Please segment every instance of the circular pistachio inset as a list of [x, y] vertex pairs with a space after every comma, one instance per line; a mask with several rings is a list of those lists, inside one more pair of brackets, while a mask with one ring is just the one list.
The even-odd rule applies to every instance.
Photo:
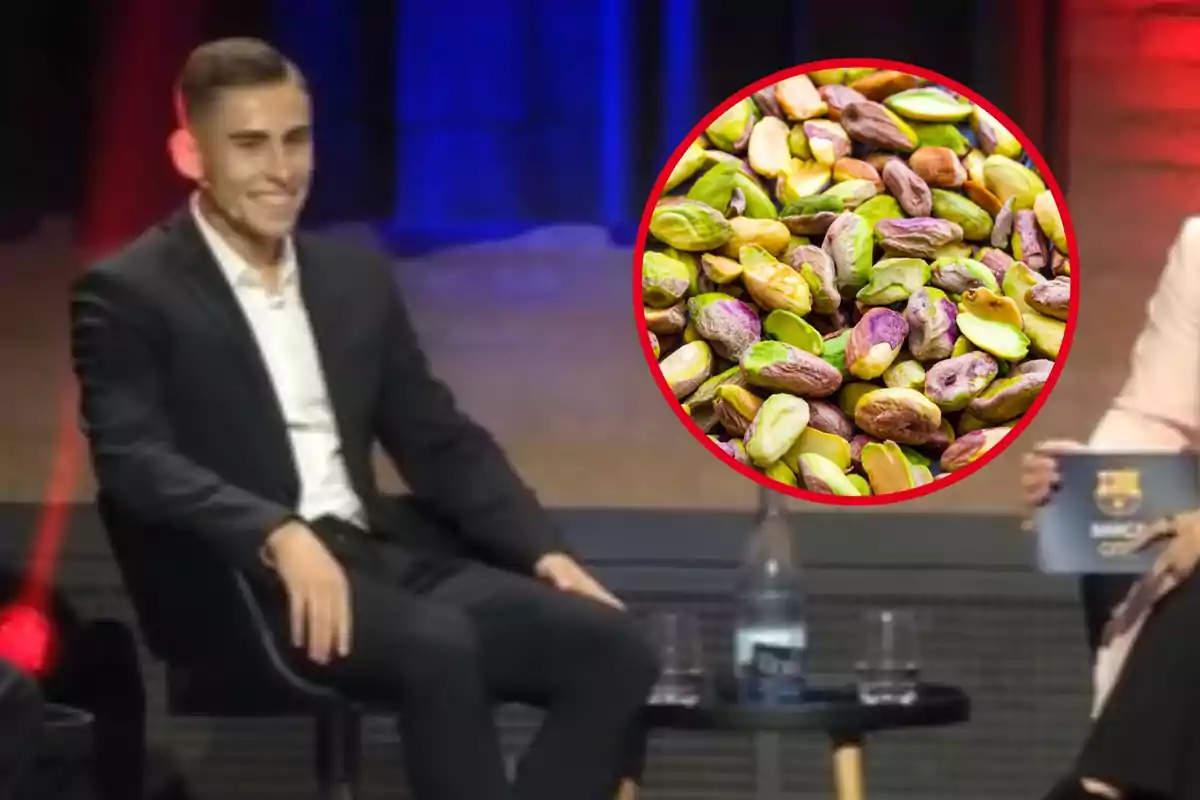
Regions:
[[[1063, 211], [1017, 136], [962, 93], [902, 71], [846, 66], [795, 76], [741, 97], [688, 146], [666, 176], [662, 196], [653, 197], [638, 281], [651, 351], [685, 414], [731, 458], [749, 466], [770, 483], [847, 496], [883, 495], [928, 484], [972, 462], [1029, 414], [1050, 381], [1070, 323], [1071, 270]], [[806, 425], [799, 426], [799, 403], [806, 404]]]

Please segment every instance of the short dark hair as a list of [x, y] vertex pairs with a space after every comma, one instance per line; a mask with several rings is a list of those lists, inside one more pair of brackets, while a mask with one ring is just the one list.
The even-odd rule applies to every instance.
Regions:
[[231, 37], [205, 43], [193, 50], [186, 61], [176, 84], [176, 112], [182, 117], [181, 122], [192, 121], [209, 109], [222, 90], [276, 84], [291, 80], [303, 81], [298, 68], [276, 48], [261, 39], [241, 37]]

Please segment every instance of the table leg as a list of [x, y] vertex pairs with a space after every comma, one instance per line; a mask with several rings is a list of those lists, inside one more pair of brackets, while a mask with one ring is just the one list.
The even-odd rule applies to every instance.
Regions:
[[863, 800], [865, 796], [863, 786], [863, 743], [861, 738], [845, 738], [839, 737], [833, 739], [833, 758], [835, 793], [836, 800]]

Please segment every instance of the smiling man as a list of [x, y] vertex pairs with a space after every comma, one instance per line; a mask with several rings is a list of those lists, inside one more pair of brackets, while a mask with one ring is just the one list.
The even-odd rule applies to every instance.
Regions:
[[[174, 164], [196, 187], [188, 206], [91, 270], [72, 287], [72, 344], [84, 422], [102, 498], [123, 524], [139, 528], [164, 568], [190, 569], [195, 548], [247, 576], [292, 667], [311, 679], [390, 702], [401, 713], [407, 767], [417, 797], [441, 800], [611, 800], [628, 760], [641, 709], [658, 672], [655, 656], [617, 600], [567, 554], [559, 532], [490, 436], [458, 410], [450, 393], [429, 371], [386, 258], [295, 231], [314, 170], [310, 99], [297, 67], [262, 41], [232, 38], [198, 47], [184, 66], [177, 97], [178, 128], [169, 145]], [[522, 700], [547, 710], [543, 724], [509, 788], [491, 711], [500, 700]], [[373, 443], [380, 442], [413, 492], [400, 502], [381, 497], [370, 462]]]

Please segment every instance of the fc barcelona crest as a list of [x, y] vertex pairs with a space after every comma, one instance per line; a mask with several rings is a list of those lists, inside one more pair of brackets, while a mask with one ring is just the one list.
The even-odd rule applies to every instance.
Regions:
[[1143, 495], [1140, 483], [1140, 472], [1134, 468], [1098, 471], [1094, 497], [1097, 508], [1103, 513], [1110, 516], [1127, 516], [1136, 513], [1141, 507]]

